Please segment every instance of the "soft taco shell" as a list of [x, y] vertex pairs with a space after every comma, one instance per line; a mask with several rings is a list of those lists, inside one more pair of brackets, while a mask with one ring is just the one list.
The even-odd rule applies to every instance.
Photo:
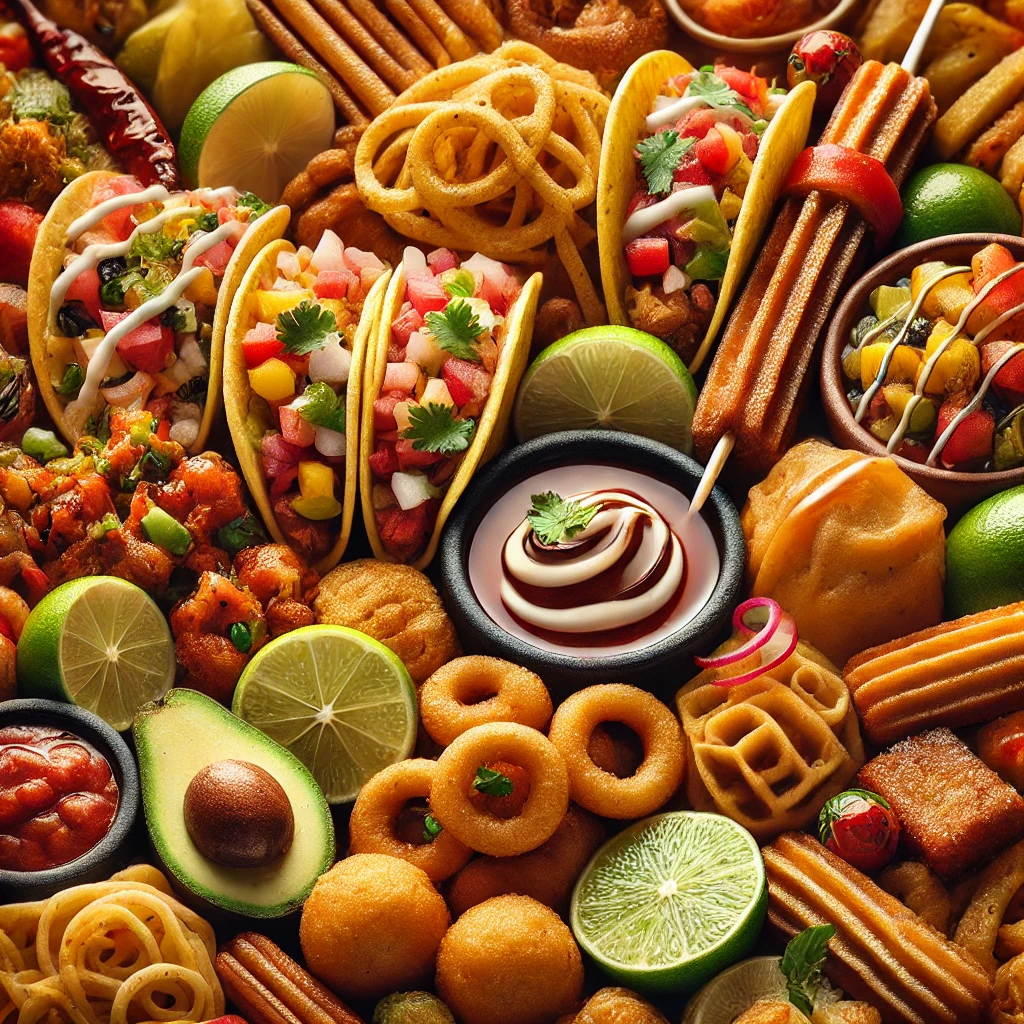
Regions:
[[[506, 440], [517, 387], [527, 365], [539, 294], [543, 283], [543, 275], [535, 272], [525, 283], [505, 322], [505, 342], [493, 377], [490, 394], [479, 418], [473, 440], [463, 456], [442, 501], [431, 537], [423, 553], [412, 565], [418, 569], [426, 568], [435, 554], [445, 522], [478, 466], [486, 462], [501, 450]], [[374, 345], [366, 359], [359, 469], [359, 482], [365, 527], [375, 557], [382, 561], [395, 562], [384, 547], [377, 528], [372, 499], [374, 481], [369, 461], [374, 442], [373, 403], [380, 393], [385, 374], [392, 325], [404, 300], [405, 288], [404, 264], [400, 264], [393, 276], [379, 314]]]
[[[646, 133], [646, 118], [668, 78], [695, 70], [690, 63], [674, 51], [660, 50], [642, 56], [628, 69], [615, 92], [609, 110], [601, 156], [597, 192], [597, 225], [602, 281], [609, 317], [612, 324], [632, 326], [625, 306], [625, 291], [632, 278], [623, 253], [622, 234], [627, 207], [634, 193], [635, 168], [633, 155], [636, 144]], [[688, 369], [696, 373], [708, 355], [767, 226], [789, 168], [806, 143], [816, 94], [814, 83], [805, 82], [792, 89], [764, 133], [734, 229], [730, 254], [709, 328]]]
[[[242, 279], [231, 305], [224, 346], [224, 402], [226, 415], [237, 458], [250, 491], [268, 531], [277, 543], [289, 544], [274, 515], [268, 485], [259, 453], [259, 442], [265, 431], [273, 427], [269, 421], [257, 425], [250, 423], [250, 388], [242, 347], [242, 339], [257, 320], [253, 312], [254, 295], [264, 272], [275, 276], [278, 254], [297, 251], [289, 241], [278, 239], [267, 244], [251, 262]], [[353, 341], [351, 366], [346, 391], [346, 456], [340, 532], [334, 546], [313, 568], [325, 574], [340, 561], [348, 542], [354, 515], [358, 474], [360, 413], [360, 403], [365, 359], [391, 273], [388, 269], [375, 283], [366, 297]]]
[[[38, 387], [50, 415], [61, 434], [73, 446], [77, 441], [64, 416], [65, 401], [53, 389], [48, 347], [50, 291], [63, 266], [68, 250], [65, 242], [68, 226], [91, 208], [91, 198], [96, 187], [105, 179], [122, 176], [112, 171], [93, 171], [85, 174], [71, 182], [55, 200], [39, 229], [31, 263], [27, 307], [30, 353]], [[287, 206], [276, 206], [252, 223], [236, 247], [220, 284], [212, 329], [207, 396], [197, 438], [189, 449], [190, 454], [198, 454], [205, 449], [212, 425], [220, 408], [224, 338], [232, 299], [246, 270], [255, 256], [271, 239], [280, 237], [289, 225], [290, 211]]]

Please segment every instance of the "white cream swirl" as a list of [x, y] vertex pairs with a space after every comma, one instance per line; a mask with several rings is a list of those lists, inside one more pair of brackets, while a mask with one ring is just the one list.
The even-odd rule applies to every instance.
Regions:
[[[666, 607], [677, 593], [684, 579], [685, 561], [682, 545], [661, 514], [633, 493], [617, 490], [604, 490], [572, 495], [572, 500], [601, 507], [585, 529], [563, 544], [548, 548], [538, 543], [528, 520], [524, 520], [508, 538], [503, 549], [504, 576], [500, 590], [502, 602], [519, 620], [544, 631], [590, 633], [612, 630], [643, 621]], [[538, 592], [550, 592], [542, 604]]]

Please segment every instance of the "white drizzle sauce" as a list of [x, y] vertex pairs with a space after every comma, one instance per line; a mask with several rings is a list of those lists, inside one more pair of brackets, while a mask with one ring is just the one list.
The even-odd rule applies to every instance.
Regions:
[[163, 201], [170, 197], [170, 193], [163, 185], [154, 185], [139, 192], [115, 196], [98, 204], [87, 211], [70, 224], [66, 236], [67, 245], [71, 245], [83, 234], [96, 225], [106, 216], [128, 206], [132, 206], [148, 202]]
[[662, 126], [676, 121], [685, 114], [695, 109], [710, 105], [704, 97], [685, 95], [668, 104], [659, 106], [656, 98], [654, 111], [646, 117], [646, 128], [648, 132], [653, 132]]
[[693, 209], [709, 202], [715, 202], [715, 192], [712, 185], [700, 185], [681, 189], [672, 193], [664, 199], [648, 207], [636, 210], [628, 217], [623, 226], [622, 243], [626, 244], [645, 234], [684, 210]]

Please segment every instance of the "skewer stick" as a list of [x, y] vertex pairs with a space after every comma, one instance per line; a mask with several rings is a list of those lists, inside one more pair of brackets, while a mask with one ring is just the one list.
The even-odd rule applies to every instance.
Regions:
[[688, 518], [698, 513], [711, 493], [722, 470], [735, 444], [735, 436], [727, 431], [718, 441], [710, 457], [699, 482], [684, 518]]
[[916, 74], [918, 65], [933, 28], [944, 5], [945, 0], [931, 0], [929, 5], [902, 62], [901, 67], [912, 75]]

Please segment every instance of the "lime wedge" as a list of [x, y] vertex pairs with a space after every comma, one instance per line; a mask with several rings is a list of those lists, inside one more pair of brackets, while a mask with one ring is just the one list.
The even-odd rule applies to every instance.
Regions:
[[348, 627], [319, 624], [300, 628], [270, 641], [246, 666], [234, 693], [232, 712], [292, 751], [312, 773], [331, 804], [353, 801], [364, 783], [376, 772], [411, 755], [416, 736], [417, 706], [414, 686], [402, 661], [379, 642]]
[[174, 643], [165, 617], [150, 597], [140, 588], [118, 577], [98, 576], [71, 580], [46, 595], [29, 614], [17, 647], [17, 671], [20, 696], [72, 702], [95, 713], [120, 732], [129, 728], [138, 707], [161, 697], [173, 684], [175, 672]]
[[759, 1000], [774, 1000], [787, 1001], [786, 982], [781, 970], [779, 957], [763, 956], [743, 960], [724, 970], [700, 990], [688, 1003], [682, 1024], [730, 1024]]
[[605, 844], [593, 857], [574, 887], [570, 924], [580, 946], [607, 972], [627, 986], [648, 993], [691, 991], [746, 954], [757, 939], [766, 914], [767, 892], [763, 860], [753, 837], [739, 825], [718, 814], [685, 811], [662, 814], [640, 821]]
[[312, 157], [331, 146], [335, 121], [333, 103], [329, 91], [311, 72], [293, 63], [271, 61], [238, 66], [215, 80], [199, 95], [185, 118], [180, 137], [179, 157], [184, 175], [191, 185], [218, 187], [229, 185], [252, 192], [268, 203], [276, 202], [288, 181], [304, 168]]
[[688, 454], [692, 449], [691, 425], [698, 392], [681, 358], [660, 339], [630, 327], [609, 325], [587, 328], [570, 334], [542, 351], [529, 367], [521, 383], [514, 410], [514, 427], [520, 442], [560, 430], [607, 428], [639, 434], [665, 443]]

